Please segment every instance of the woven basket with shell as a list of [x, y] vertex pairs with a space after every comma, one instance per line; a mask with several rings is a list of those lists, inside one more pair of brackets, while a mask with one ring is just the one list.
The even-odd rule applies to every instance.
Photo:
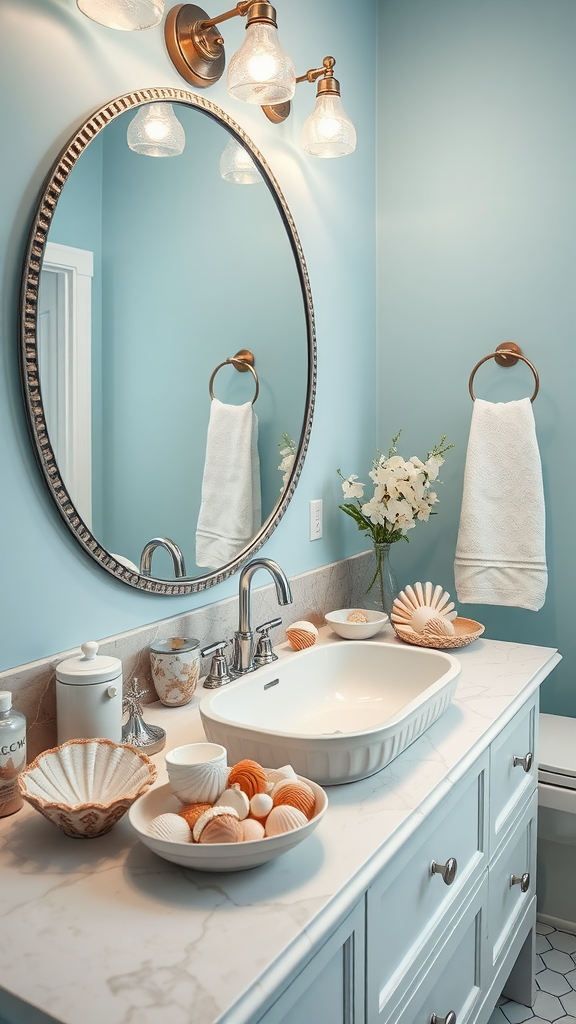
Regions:
[[392, 624], [397, 635], [406, 642], [417, 645], [442, 649], [452, 649], [467, 645], [484, 633], [484, 626], [474, 620], [459, 617], [449, 594], [439, 585], [434, 587], [430, 582], [409, 585], [398, 596], [394, 602], [391, 615]]

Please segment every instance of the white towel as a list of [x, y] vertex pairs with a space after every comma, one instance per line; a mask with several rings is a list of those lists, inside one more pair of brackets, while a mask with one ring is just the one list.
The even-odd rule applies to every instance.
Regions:
[[257, 443], [258, 437], [258, 421], [250, 402], [240, 405], [227, 405], [214, 398], [211, 403], [201, 501], [196, 534], [196, 562], [199, 567], [219, 568], [232, 560], [246, 545], [261, 526], [261, 501], [259, 460]]
[[458, 600], [462, 602], [520, 607], [536, 611], [544, 604], [547, 582], [545, 551], [545, 512], [541, 466], [531, 402], [527, 399], [496, 404], [477, 399], [474, 404], [465, 468], [463, 496], [455, 562], [455, 578]]

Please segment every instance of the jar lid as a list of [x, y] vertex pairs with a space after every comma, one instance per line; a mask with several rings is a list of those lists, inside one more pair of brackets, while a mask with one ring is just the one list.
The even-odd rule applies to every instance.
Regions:
[[115, 679], [122, 673], [122, 664], [119, 658], [108, 656], [97, 656], [99, 645], [95, 642], [87, 642], [81, 645], [82, 656], [73, 657], [60, 662], [56, 667], [56, 677], [58, 681], [70, 684], [91, 684]]
[[157, 653], [183, 653], [190, 652], [200, 647], [200, 640], [193, 638], [170, 637], [165, 639], [158, 640], [149, 645], [152, 652]]

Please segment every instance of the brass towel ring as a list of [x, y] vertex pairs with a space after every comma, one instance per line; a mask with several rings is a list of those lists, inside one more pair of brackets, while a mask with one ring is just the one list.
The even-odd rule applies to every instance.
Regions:
[[522, 353], [520, 347], [513, 342], [505, 342], [498, 346], [495, 351], [480, 360], [473, 369], [469, 379], [469, 393], [474, 402], [476, 399], [473, 390], [473, 379], [479, 367], [488, 360], [494, 358], [498, 364], [504, 367], [515, 365], [519, 359], [528, 365], [534, 376], [535, 384], [535, 388], [530, 400], [533, 403], [539, 391], [539, 377], [535, 367]]
[[214, 379], [218, 371], [226, 365], [232, 365], [240, 372], [245, 372], [249, 371], [253, 376], [255, 384], [255, 393], [252, 402], [252, 406], [258, 397], [259, 393], [259, 382], [257, 374], [254, 368], [254, 355], [248, 350], [242, 349], [233, 356], [226, 359], [217, 366], [210, 377], [209, 386], [209, 393], [212, 400], [214, 399], [213, 384]]

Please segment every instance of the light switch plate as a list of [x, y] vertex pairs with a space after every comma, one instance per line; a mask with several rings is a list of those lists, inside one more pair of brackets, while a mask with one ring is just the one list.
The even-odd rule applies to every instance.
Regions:
[[322, 517], [322, 499], [310, 500], [310, 541], [319, 540], [322, 536], [323, 528]]

